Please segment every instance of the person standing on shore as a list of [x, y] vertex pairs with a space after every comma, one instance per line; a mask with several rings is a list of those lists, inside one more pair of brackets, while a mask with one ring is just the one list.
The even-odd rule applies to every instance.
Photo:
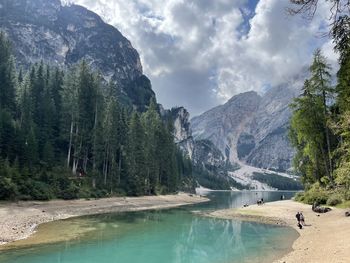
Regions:
[[298, 224], [297, 224], [300, 230], [301, 228], [302, 230], [302, 225], [300, 223], [300, 214], [301, 213], [297, 212], [296, 216]]
[[305, 226], [305, 219], [303, 214], [302, 213], [301, 211], [300, 213], [300, 221], [301, 225]]

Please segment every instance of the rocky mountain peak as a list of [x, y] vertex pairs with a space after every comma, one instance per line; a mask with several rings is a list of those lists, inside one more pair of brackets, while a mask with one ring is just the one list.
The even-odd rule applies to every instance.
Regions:
[[[84, 59], [94, 69], [102, 73], [105, 80], [114, 82], [118, 90], [121, 90], [123, 96], [128, 97], [134, 105], [149, 103], [150, 97], [154, 96], [148, 79], [143, 74], [139, 55], [128, 40], [114, 27], [105, 23], [98, 15], [81, 6], [75, 5], [63, 6], [59, 0], [0, 0], [0, 31], [4, 31], [13, 43], [13, 47], [18, 64], [26, 68], [33, 64], [42, 60], [46, 63], [54, 66], [67, 67]], [[135, 101], [135, 94], [146, 95], [139, 101]]]
[[289, 105], [294, 97], [298, 96], [300, 89], [299, 84], [295, 79], [292, 83], [288, 83], [272, 88], [261, 97], [255, 91], [239, 94], [233, 97], [225, 104], [214, 108], [197, 117], [193, 118], [191, 122], [193, 133], [195, 139], [208, 139], [214, 143], [231, 163], [240, 163], [245, 162], [253, 166], [275, 170], [284, 171], [290, 168], [294, 152], [289, 143], [288, 134], [288, 128], [291, 115]]
[[194, 139], [207, 139], [213, 142], [221, 151], [231, 162], [235, 162], [238, 159], [235, 145], [236, 145], [240, 134], [244, 131], [251, 122], [254, 115], [260, 104], [261, 98], [256, 92], [246, 92], [233, 97], [225, 104], [214, 108], [197, 117], [194, 117], [191, 121]]

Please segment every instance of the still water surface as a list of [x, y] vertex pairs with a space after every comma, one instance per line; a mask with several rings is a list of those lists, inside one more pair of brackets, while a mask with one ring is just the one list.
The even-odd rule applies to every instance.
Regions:
[[297, 237], [297, 232], [290, 228], [231, 220], [208, 218], [192, 213], [192, 211], [202, 211], [227, 208], [240, 207], [246, 203], [253, 203], [259, 198], [269, 201], [279, 200], [282, 194], [288, 199], [293, 196], [295, 192], [212, 192], [207, 195], [212, 201], [182, 208], [155, 211], [135, 212], [89, 216], [58, 221], [42, 225], [32, 239], [42, 238], [46, 235], [64, 235], [67, 231], [80, 233], [73, 239], [50, 244], [28, 245], [24, 247], [18, 246], [12, 249], [0, 252], [0, 263], [20, 263], [211, 263], [270, 262], [290, 250], [293, 242]]

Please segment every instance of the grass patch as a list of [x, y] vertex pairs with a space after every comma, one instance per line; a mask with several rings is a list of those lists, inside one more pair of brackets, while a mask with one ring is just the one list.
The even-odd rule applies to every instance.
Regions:
[[342, 208], [343, 209], [350, 208], [350, 200], [343, 202], [340, 204], [336, 205], [337, 208]]

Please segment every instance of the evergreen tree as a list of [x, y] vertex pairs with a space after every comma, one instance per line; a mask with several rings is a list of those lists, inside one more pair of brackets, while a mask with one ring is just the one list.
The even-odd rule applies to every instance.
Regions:
[[85, 60], [80, 65], [79, 69], [78, 80], [78, 122], [80, 142], [79, 150], [76, 154], [81, 162], [79, 167], [86, 172], [88, 163], [93, 146], [93, 132], [95, 124], [95, 120], [97, 112], [97, 84], [93, 74], [90, 70]]
[[128, 173], [127, 176], [128, 187], [127, 192], [131, 195], [140, 195], [145, 194], [145, 190], [147, 174], [147, 170], [145, 166], [145, 153], [144, 149], [145, 135], [138, 113], [133, 112], [130, 119], [128, 139], [127, 152]]
[[15, 100], [16, 96], [15, 85], [15, 77], [16, 79], [15, 71], [14, 60], [11, 54], [11, 46], [9, 41], [5, 36], [3, 32], [0, 32], [0, 110], [9, 112], [12, 115], [14, 115], [16, 105]]
[[295, 99], [291, 106], [293, 110], [293, 114], [290, 127], [290, 136], [292, 145], [296, 147], [297, 151], [294, 161], [295, 169], [301, 173], [305, 182], [313, 183], [316, 181], [320, 181], [325, 173], [325, 165], [319, 160], [322, 160], [322, 153], [321, 149], [323, 149], [325, 140], [324, 135], [323, 106], [323, 102], [321, 97], [314, 94], [312, 85], [311, 85], [310, 81], [306, 80], [303, 88], [304, 92], [299, 98]]
[[79, 134], [78, 121], [79, 110], [78, 105], [78, 70], [75, 66], [65, 75], [61, 92], [60, 92], [62, 104], [62, 110], [60, 114], [61, 118], [61, 128], [60, 126], [61, 137], [64, 142], [66, 142], [67, 148], [63, 148], [67, 150], [66, 166], [68, 169], [72, 163], [72, 172], [75, 174], [77, 167], [77, 158], [75, 157], [73, 158], [75, 150], [77, 150], [79, 146], [78, 135]]
[[[147, 111], [141, 115], [136, 112], [129, 113], [130, 108], [123, 106], [116, 94], [114, 84], [110, 83], [108, 87], [104, 87], [100, 75], [93, 72], [84, 60], [64, 73], [58, 68], [52, 69], [43, 62], [32, 66], [28, 72], [16, 72], [14, 60], [11, 55], [10, 46], [4, 35], [0, 34], [0, 174], [0, 199], [6, 199], [21, 196], [21, 198], [46, 200], [53, 197], [68, 199], [80, 197], [103, 196], [107, 194], [124, 193], [135, 195], [175, 192], [183, 179], [191, 176], [191, 161], [183, 155], [174, 143], [171, 120], [162, 121], [158, 112], [155, 97], [151, 101]], [[72, 173], [66, 171], [71, 168]]]
[[157, 106], [155, 100], [156, 99], [152, 99], [149, 107], [147, 111], [142, 116], [142, 123], [145, 130], [145, 134], [147, 139], [145, 142], [145, 151], [147, 175], [146, 174], [147, 186], [147, 190], [148, 194], [155, 194], [157, 186], [159, 183], [159, 150], [159, 143], [160, 131], [162, 124], [160, 117], [157, 111]]
[[327, 148], [321, 148], [323, 159], [327, 161], [328, 165], [325, 164], [326, 172], [331, 184], [333, 184], [333, 168], [331, 138], [330, 130], [328, 126], [328, 122], [330, 121], [330, 108], [327, 103], [331, 99], [333, 98], [334, 90], [331, 86], [331, 67], [327, 64], [326, 59], [321, 53], [321, 49], [317, 49], [314, 54], [314, 59], [310, 69], [311, 76], [310, 81], [311, 86], [314, 91], [316, 96], [322, 97], [323, 110], [323, 114], [322, 118], [324, 123], [324, 134], [326, 142]]

